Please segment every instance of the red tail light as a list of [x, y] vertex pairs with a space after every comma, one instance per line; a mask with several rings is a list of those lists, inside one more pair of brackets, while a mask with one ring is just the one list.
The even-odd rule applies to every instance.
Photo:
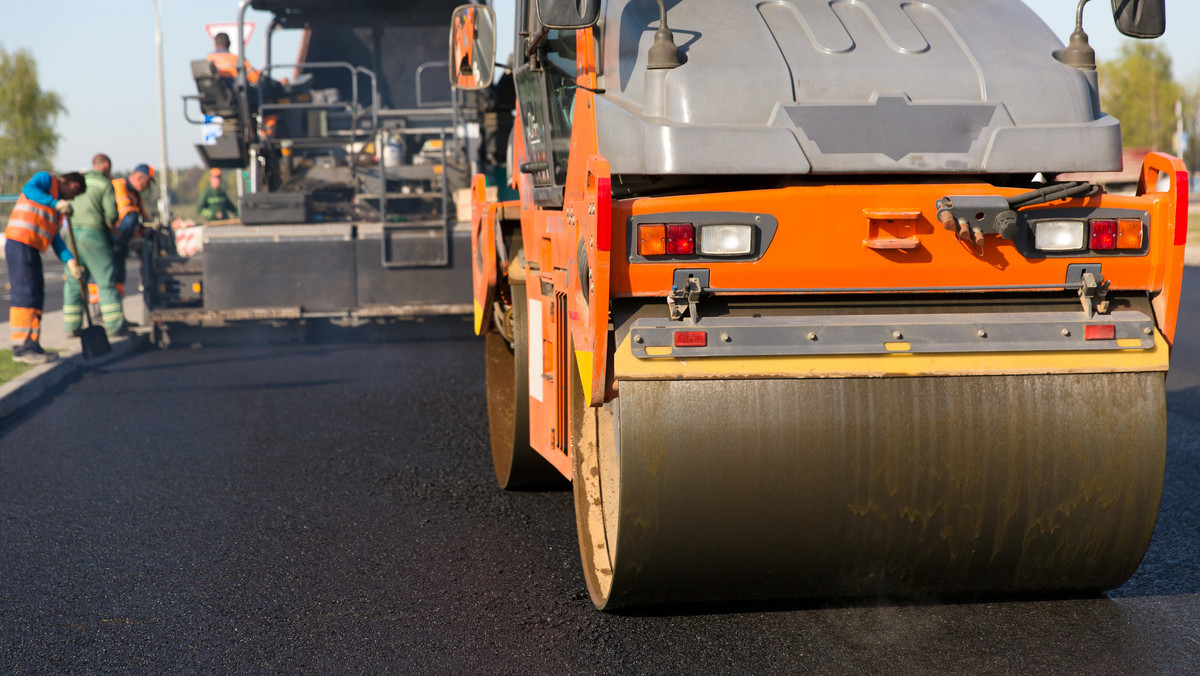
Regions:
[[1115, 325], [1088, 325], [1084, 327], [1084, 336], [1085, 340], [1111, 340], [1115, 339]]
[[695, 232], [692, 224], [687, 224], [678, 223], [666, 225], [666, 246], [668, 255], [690, 255], [694, 253], [695, 249]]
[[707, 343], [707, 333], [704, 331], [676, 331], [674, 335], [674, 347], [706, 347]]
[[1090, 224], [1091, 226], [1090, 248], [1093, 250], [1111, 250], [1116, 248], [1118, 229], [1118, 222], [1115, 220], [1092, 220]]

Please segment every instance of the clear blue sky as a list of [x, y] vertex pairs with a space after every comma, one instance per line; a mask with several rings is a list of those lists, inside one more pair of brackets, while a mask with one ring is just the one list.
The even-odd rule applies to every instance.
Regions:
[[[0, 46], [7, 50], [29, 49], [37, 60], [42, 87], [59, 92], [69, 112], [57, 121], [62, 138], [54, 165], [59, 170], [83, 168], [95, 152], [108, 152], [118, 170], [127, 170], [140, 163], [160, 163], [153, 0], [127, 0], [69, 1], [56, 4], [31, 0], [2, 0], [5, 9], [0, 22]], [[162, 0], [169, 164], [176, 167], [200, 165], [194, 146], [200, 132], [183, 119], [181, 96], [195, 93], [188, 62], [212, 50], [204, 25], [236, 20], [237, 0]], [[1176, 78], [1189, 83], [1200, 77], [1200, 3], [1195, 0], [1168, 0], [1168, 30], [1163, 43], [1173, 58]], [[1109, 0], [1092, 0], [1085, 11], [1085, 26], [1101, 60], [1115, 57], [1122, 38], [1113, 28]], [[1065, 41], [1073, 27], [1076, 0], [1025, 0]], [[275, 63], [293, 63], [299, 44], [298, 31], [280, 31], [274, 41]], [[258, 27], [247, 49], [247, 58], [258, 67], [263, 60], [262, 36], [271, 18], [265, 13], [249, 12]], [[511, 35], [512, 0], [500, 0], [497, 4], [500, 34]], [[499, 59], [507, 61], [510, 41], [501, 39]]]
[[[10, 52], [20, 48], [29, 49], [37, 60], [41, 87], [59, 92], [68, 111], [57, 122], [61, 138], [55, 163], [56, 170], [83, 169], [97, 151], [111, 155], [116, 171], [126, 171], [143, 162], [158, 166], [160, 155], [154, 0], [70, 0], [54, 3], [31, 0], [0, 0], [0, 46]], [[163, 48], [169, 164], [175, 167], [198, 166], [202, 163], [193, 146], [200, 141], [200, 129], [184, 120], [182, 96], [196, 93], [189, 62], [212, 51], [212, 42], [205, 30], [206, 24], [236, 22], [238, 0], [162, 0]], [[250, 11], [246, 20], [257, 24], [245, 55], [254, 67], [261, 67], [265, 55], [262, 39], [272, 15]], [[273, 41], [274, 63], [295, 63], [300, 40], [300, 31], [278, 31]], [[192, 103], [191, 116], [200, 115]]]

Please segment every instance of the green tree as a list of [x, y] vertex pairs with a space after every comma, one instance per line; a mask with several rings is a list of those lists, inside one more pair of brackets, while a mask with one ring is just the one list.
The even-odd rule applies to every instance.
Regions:
[[1175, 102], [1184, 95], [1183, 88], [1173, 79], [1171, 59], [1159, 42], [1132, 40], [1122, 44], [1118, 58], [1100, 64], [1099, 69], [1102, 108], [1121, 122], [1122, 142], [1125, 147], [1150, 148], [1168, 152], [1172, 151], [1172, 138], [1175, 131]]
[[56, 152], [59, 136], [54, 128], [58, 116], [66, 111], [59, 95], [52, 91], [43, 91], [39, 85], [36, 61], [26, 49], [9, 53], [0, 46], [0, 192], [16, 192], [30, 175], [49, 166]]
[[1188, 144], [1184, 151], [1183, 158], [1190, 171], [1194, 174], [1200, 166], [1200, 76], [1194, 76], [1186, 87], [1182, 102], [1182, 109], [1184, 128], [1187, 135]]

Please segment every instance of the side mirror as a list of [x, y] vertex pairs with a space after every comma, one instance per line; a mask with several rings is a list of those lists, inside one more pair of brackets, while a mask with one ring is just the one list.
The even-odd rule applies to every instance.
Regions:
[[451, 87], [464, 90], [481, 90], [491, 85], [494, 78], [496, 46], [496, 21], [494, 11], [486, 5], [469, 4], [457, 7], [452, 15], [452, 29], [450, 35], [450, 45], [449, 74]]
[[1114, 18], [1118, 30], [1126, 36], [1137, 38], [1158, 38], [1165, 32], [1165, 0], [1112, 0]]
[[576, 30], [590, 27], [596, 23], [600, 7], [600, 0], [537, 0], [537, 8], [540, 22], [549, 29]]

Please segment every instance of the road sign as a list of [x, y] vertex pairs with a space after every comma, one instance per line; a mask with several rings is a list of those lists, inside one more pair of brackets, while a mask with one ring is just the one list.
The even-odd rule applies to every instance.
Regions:
[[[240, 50], [240, 46], [236, 44], [237, 26], [237, 22], [229, 22], [227, 23], [221, 23], [205, 24], [205, 30], [211, 39], [215, 39], [215, 36], [220, 33], [225, 33], [229, 36], [231, 44], [230, 49], [234, 54], [239, 54]], [[256, 26], [255, 22], [247, 22], [243, 24], [244, 34], [244, 43], [248, 44]]]

